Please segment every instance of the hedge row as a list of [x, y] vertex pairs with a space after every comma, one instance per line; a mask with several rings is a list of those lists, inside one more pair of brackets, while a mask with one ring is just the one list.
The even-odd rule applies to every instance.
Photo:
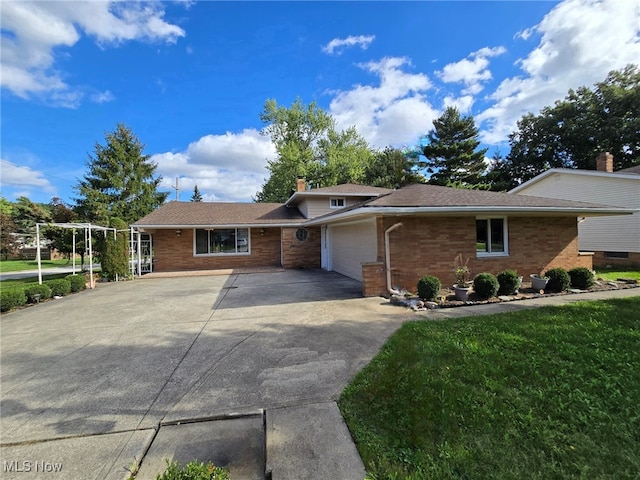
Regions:
[[[479, 273], [474, 279], [473, 286], [474, 292], [484, 299], [488, 299], [497, 295], [512, 295], [516, 294], [521, 285], [522, 278], [513, 270], [506, 270], [501, 272], [496, 276], [490, 273]], [[564, 291], [571, 287], [584, 290], [594, 285], [595, 279], [592, 271], [582, 266], [568, 271], [562, 268], [554, 268], [543, 273], [548, 280], [545, 292], [550, 293], [556, 293]], [[419, 280], [417, 286], [418, 296], [425, 300], [434, 300], [437, 296], [441, 287], [441, 281], [436, 276], [426, 275]]]
[[28, 284], [22, 287], [16, 287], [0, 290], [0, 311], [5, 312], [24, 305], [28, 303], [36, 303], [57, 296], [64, 296], [70, 293], [80, 291], [84, 289], [86, 284], [86, 276], [77, 274], [75, 275], [69, 275], [64, 278], [48, 280], [44, 281], [42, 285], [38, 284]]

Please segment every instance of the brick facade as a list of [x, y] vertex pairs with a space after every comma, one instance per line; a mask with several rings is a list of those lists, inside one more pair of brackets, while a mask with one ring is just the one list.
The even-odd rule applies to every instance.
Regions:
[[[526, 278], [533, 273], [539, 273], [553, 267], [573, 268], [578, 266], [592, 268], [592, 256], [578, 254], [577, 222], [575, 217], [512, 217], [508, 219], [509, 256], [501, 257], [477, 258], [475, 249], [476, 241], [475, 217], [379, 217], [377, 221], [378, 239], [378, 261], [385, 262], [384, 231], [399, 221], [403, 226], [390, 233], [392, 286], [414, 291], [419, 278], [427, 274], [438, 276], [444, 285], [452, 285], [454, 281], [452, 272], [454, 258], [459, 253], [469, 260], [468, 264], [472, 276], [482, 272], [497, 273], [505, 269], [513, 269]], [[373, 295], [379, 294], [379, 286], [385, 277], [384, 268], [375, 275], [369, 272], [371, 287], [364, 285], [363, 290]]]
[[640, 268], [640, 253], [634, 252], [628, 252], [628, 258], [605, 258], [605, 252], [594, 252], [593, 263], [595, 266], [602, 267], [610, 266], [613, 267], [636, 268]]
[[176, 229], [157, 230], [152, 234], [153, 240], [154, 261], [153, 269], [160, 272], [167, 271], [207, 270], [271, 266], [281, 266], [281, 254], [280, 241], [281, 227], [274, 228], [254, 228], [250, 230], [251, 255], [194, 256], [194, 229], [182, 229], [180, 237], [176, 235]]
[[307, 238], [303, 241], [296, 239], [296, 232], [299, 228], [282, 228], [282, 247], [283, 257], [282, 266], [285, 268], [321, 268], [321, 232], [320, 227], [305, 227], [307, 234]]

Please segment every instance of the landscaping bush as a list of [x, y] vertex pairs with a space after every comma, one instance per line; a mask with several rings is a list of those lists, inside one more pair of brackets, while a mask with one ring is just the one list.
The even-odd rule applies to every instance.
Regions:
[[0, 292], [0, 311], [5, 312], [17, 307], [21, 306], [27, 303], [27, 299], [24, 290], [21, 288], [16, 288], [14, 289], [2, 289]]
[[474, 279], [473, 284], [473, 288], [474, 292], [480, 296], [481, 298], [486, 299], [493, 297], [497, 294], [499, 287], [499, 283], [497, 279], [493, 274], [489, 273], [479, 273]]
[[594, 285], [595, 281], [594, 275], [592, 271], [587, 268], [583, 267], [577, 267], [568, 271], [570, 279], [570, 285], [574, 288], [580, 289], [584, 290], [589, 288]]
[[45, 300], [51, 298], [52, 294], [52, 289], [48, 285], [44, 284], [41, 285], [38, 284], [34, 285], [30, 285], [26, 288], [24, 290], [28, 303], [36, 303], [35, 295], [40, 295], [39, 300]]
[[215, 466], [211, 463], [206, 463], [194, 461], [190, 462], [184, 467], [180, 466], [175, 460], [172, 464], [166, 459], [167, 466], [167, 470], [161, 475], [156, 476], [158, 480], [229, 480], [228, 470], [224, 468]]
[[427, 275], [419, 279], [417, 286], [418, 296], [423, 299], [429, 301], [435, 300], [441, 288], [441, 282], [436, 276]]
[[520, 285], [520, 278], [515, 270], [506, 270], [498, 273], [497, 278], [499, 284], [498, 295], [512, 295], [516, 294]]
[[71, 292], [77, 292], [85, 289], [86, 283], [86, 279], [85, 275], [75, 274], [77, 275], [69, 275], [64, 278], [70, 282]]
[[568, 289], [570, 283], [570, 279], [569, 275], [565, 269], [561, 268], [552, 268], [554, 269], [547, 270], [544, 274], [545, 277], [548, 277], [548, 281], [545, 290], [546, 293], [558, 293]]
[[45, 281], [44, 284], [49, 286], [52, 292], [52, 296], [63, 296], [68, 295], [71, 291], [71, 283], [66, 279], [60, 278], [62, 279], [54, 279]]

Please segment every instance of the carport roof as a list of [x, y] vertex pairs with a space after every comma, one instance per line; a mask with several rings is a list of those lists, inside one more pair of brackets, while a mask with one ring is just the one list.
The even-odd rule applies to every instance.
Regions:
[[278, 203], [235, 203], [213, 202], [185, 202], [173, 201], [163, 205], [156, 210], [131, 225], [135, 227], [146, 228], [165, 228], [209, 226], [251, 226], [255, 227], [268, 226], [297, 226], [305, 220], [297, 208], [290, 208]]

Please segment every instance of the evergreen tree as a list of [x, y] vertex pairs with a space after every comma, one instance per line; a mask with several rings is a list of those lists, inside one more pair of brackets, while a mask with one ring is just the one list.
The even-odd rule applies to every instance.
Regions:
[[158, 192], [161, 176], [154, 177], [157, 165], [150, 160], [150, 156], [143, 153], [144, 146], [128, 127], [119, 123], [114, 131], [106, 133], [104, 146], [96, 142], [93, 155], [89, 155], [87, 164], [89, 171], [76, 187], [80, 196], [76, 199], [78, 208], [84, 218], [90, 222], [104, 225], [113, 217], [121, 218], [128, 225], [151, 212], [166, 200], [169, 192]]
[[129, 244], [127, 230], [128, 226], [125, 222], [118, 218], [112, 218], [109, 226], [116, 229], [116, 235], [111, 231], [107, 232], [104, 240], [97, 243], [99, 250], [98, 252], [101, 260], [101, 270], [104, 277], [110, 280], [114, 280], [119, 277], [123, 277], [127, 275], [129, 271]]
[[447, 107], [442, 115], [434, 121], [434, 128], [426, 136], [427, 143], [423, 148], [423, 154], [426, 158], [425, 167], [430, 176], [429, 183], [440, 185], [454, 184], [465, 185], [475, 185], [482, 182], [481, 178], [486, 166], [483, 160], [487, 149], [477, 149], [480, 144], [478, 137], [478, 131], [472, 116], [462, 116], [456, 107]]
[[192, 201], [190, 202], [202, 202], [203, 200], [203, 198], [198, 188], [197, 183], [194, 188], [193, 194], [190, 200]]

